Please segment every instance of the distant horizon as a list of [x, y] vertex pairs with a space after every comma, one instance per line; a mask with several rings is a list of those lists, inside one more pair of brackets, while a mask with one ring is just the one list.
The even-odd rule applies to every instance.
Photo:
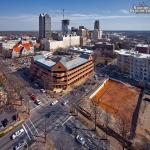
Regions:
[[[37, 30], [4, 30], [6, 31], [0, 30], [0, 32], [40, 32]], [[137, 31], [146, 32], [150, 32], [150, 30], [103, 30], [103, 32], [112, 31]], [[60, 30], [52, 30], [52, 32], [58, 31], [62, 31]], [[91, 29], [90, 31], [92, 31]], [[93, 30], [94, 30], [94, 29], [93, 28]]]

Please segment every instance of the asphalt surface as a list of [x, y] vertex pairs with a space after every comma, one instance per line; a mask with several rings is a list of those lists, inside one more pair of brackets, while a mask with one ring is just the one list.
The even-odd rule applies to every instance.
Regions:
[[[60, 134], [62, 139], [69, 139], [67, 143], [68, 147], [70, 146], [68, 145], [72, 145], [74, 149], [81, 149], [79, 148], [88, 149], [94, 149], [95, 146], [97, 150], [98, 141], [96, 144], [92, 144], [96, 141], [94, 139], [93, 141], [90, 131], [86, 130], [81, 130], [86, 127], [82, 127], [81, 123], [72, 117], [70, 113], [70, 104], [73, 104], [79, 101], [79, 99], [84, 92], [80, 94], [74, 94], [77, 96], [72, 95], [69, 94], [62, 97], [61, 98], [61, 102], [59, 102], [55, 105], [51, 107], [50, 102], [41, 106], [37, 106], [39, 107], [35, 108], [30, 119], [29, 119], [23, 124], [21, 128], [24, 128], [25, 132], [21, 137], [14, 140], [10, 140], [10, 137], [16, 130], [9, 133], [7, 135], [0, 139], [0, 149], [3, 150], [7, 150], [12, 149], [15, 144], [22, 138], [24, 138], [28, 140], [29, 141], [33, 139], [35, 139], [35, 137], [43, 135], [44, 129], [46, 129], [47, 133], [51, 136], [54, 141], [55, 145], [58, 145], [57, 149], [60, 149], [61, 144], [56, 144], [61, 142], [60, 138]], [[76, 135], [72, 135], [68, 134], [65, 128], [65, 125], [69, 123], [70, 125], [71, 123], [71, 128], [75, 129], [79, 134], [81, 133], [85, 138], [88, 136], [90, 137], [86, 138], [90, 141], [85, 143], [87, 143], [87, 145], [81, 146], [81, 144], [76, 141], [75, 138]], [[66, 106], [62, 105], [62, 102], [68, 100], [69, 100], [69, 102]], [[48, 118], [47, 114], [50, 114]], [[91, 135], [87, 135], [90, 133]]]

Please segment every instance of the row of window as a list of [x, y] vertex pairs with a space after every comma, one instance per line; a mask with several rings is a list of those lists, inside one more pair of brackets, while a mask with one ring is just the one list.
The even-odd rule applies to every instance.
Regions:
[[76, 73], [80, 71], [85, 69], [86, 68], [87, 68], [93, 64], [91, 62], [90, 64], [85, 66], [86, 67], [81, 68], [74, 72], [68, 75], [68, 77], [71, 76]]

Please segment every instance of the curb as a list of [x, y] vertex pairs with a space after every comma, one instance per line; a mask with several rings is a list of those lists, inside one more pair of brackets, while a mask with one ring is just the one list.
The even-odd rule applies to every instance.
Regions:
[[0, 132], [0, 138], [1, 138], [11, 131], [20, 126], [24, 121], [25, 120], [22, 120], [16, 123], [1, 131]]

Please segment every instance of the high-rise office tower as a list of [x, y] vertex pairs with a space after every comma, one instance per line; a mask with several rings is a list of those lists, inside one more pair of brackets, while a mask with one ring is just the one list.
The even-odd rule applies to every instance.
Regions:
[[51, 17], [47, 14], [43, 14], [45, 13], [41, 14], [40, 13], [39, 20], [39, 38], [50, 38], [51, 34]]
[[97, 30], [95, 29], [100, 30], [100, 25], [99, 20], [95, 20], [94, 29]]
[[69, 32], [69, 28], [70, 20], [68, 19], [63, 19], [62, 22], [62, 32], [64, 33], [68, 33]]
[[95, 20], [94, 27], [93, 36], [93, 40], [96, 41], [102, 38], [102, 35], [103, 33], [100, 27], [100, 23], [99, 20]]

